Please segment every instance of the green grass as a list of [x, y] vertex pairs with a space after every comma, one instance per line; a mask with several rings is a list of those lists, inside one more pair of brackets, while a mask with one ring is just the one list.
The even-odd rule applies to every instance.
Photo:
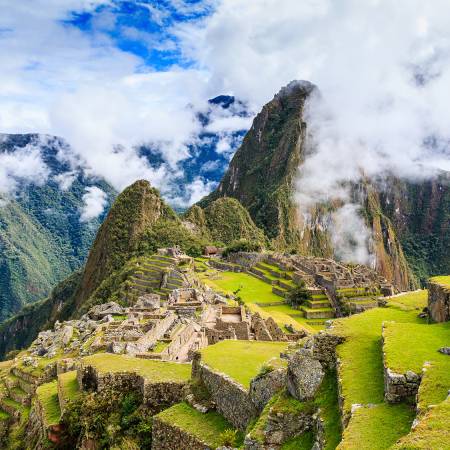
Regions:
[[432, 277], [430, 280], [431, 282], [445, 286], [450, 287], [450, 275], [448, 276], [442, 276]]
[[226, 340], [205, 348], [201, 350], [202, 357], [202, 361], [215, 370], [224, 373], [248, 389], [249, 388], [251, 379], [257, 375], [263, 365], [273, 358], [277, 358], [281, 352], [287, 348], [287, 343], [281, 342], [248, 341], [230, 340]]
[[59, 423], [61, 414], [59, 402], [58, 397], [57, 384], [56, 380], [49, 383], [44, 384], [38, 387], [36, 391], [36, 395], [38, 400], [42, 406], [47, 427], [48, 426], [53, 425]]
[[285, 391], [281, 391], [273, 396], [271, 400], [267, 404], [251, 430], [250, 433], [251, 438], [262, 444], [264, 443], [264, 433], [269, 415], [276, 416], [280, 414], [288, 414], [297, 417], [302, 414], [311, 415], [314, 411], [314, 406], [312, 402], [301, 402], [292, 397]]
[[350, 422], [343, 434], [343, 439], [337, 449], [342, 450], [359, 450], [363, 448], [373, 450], [382, 450], [390, 448], [397, 440], [409, 432], [414, 416], [414, 410], [408, 406], [403, 404], [396, 405], [380, 404], [372, 407], [365, 406], [357, 409], [354, 413]]
[[2, 421], [9, 420], [10, 416], [8, 413], [2, 410], [0, 410], [0, 420]]
[[77, 398], [80, 392], [79, 390], [79, 386], [77, 378], [77, 371], [71, 371], [58, 375], [58, 379], [61, 393], [65, 399], [71, 401]]
[[25, 406], [18, 402], [10, 398], [3, 398], [3, 402], [9, 406], [21, 412], [25, 410], [26, 408]]
[[333, 371], [329, 371], [325, 376], [323, 381], [314, 401], [315, 405], [320, 408], [321, 414], [324, 424], [324, 431], [326, 443], [325, 450], [334, 450], [340, 441], [342, 435], [341, 418], [338, 403], [338, 389], [336, 373]]
[[116, 321], [122, 321], [126, 319], [127, 319], [127, 315], [113, 315], [113, 319]]
[[[337, 353], [341, 361], [341, 368], [340, 373], [342, 380], [342, 389], [344, 397], [344, 412], [349, 413], [351, 409], [351, 405], [357, 403], [361, 404], [380, 403], [384, 401], [384, 382], [381, 341], [382, 323], [386, 321], [391, 321], [417, 323], [425, 323], [417, 317], [417, 313], [412, 306], [407, 310], [401, 309], [396, 306], [391, 306], [386, 308], [377, 308], [346, 318], [334, 321], [333, 332], [345, 337], [346, 341], [337, 347]], [[420, 291], [408, 295], [409, 299], [403, 298], [403, 302], [407, 301], [410, 305], [421, 303], [426, 293]]]
[[[175, 405], [167, 409], [160, 413], [155, 417], [166, 423], [181, 429], [199, 439], [211, 448], [216, 448], [222, 445], [221, 439], [221, 435], [224, 431], [233, 429], [232, 425], [229, 424], [223, 416], [214, 411], [210, 411], [204, 415], [184, 402]], [[241, 445], [243, 441], [243, 435], [237, 432], [237, 438], [236, 447]]]
[[281, 450], [310, 450], [314, 443], [314, 435], [312, 431], [308, 431], [288, 441], [282, 445]]
[[191, 370], [191, 364], [185, 364], [151, 360], [146, 360], [123, 355], [118, 355], [103, 353], [100, 353], [83, 358], [84, 364], [92, 366], [101, 372], [134, 372], [154, 382], [166, 382], [170, 381], [179, 382], [184, 382], [190, 380]]
[[446, 398], [450, 385], [450, 357], [438, 352], [439, 348], [449, 345], [450, 341], [450, 322], [438, 324], [422, 324], [386, 322], [384, 333], [385, 342], [384, 347], [387, 365], [392, 371], [402, 374], [409, 370], [418, 374], [422, 373], [422, 368], [425, 362], [432, 363], [427, 370], [427, 376], [424, 384], [420, 389], [419, 399], [422, 408], [428, 405], [440, 403]]
[[450, 399], [447, 399], [438, 405], [429, 409], [426, 413], [420, 420], [417, 426], [407, 435], [400, 439], [400, 441], [392, 449], [399, 450], [424, 449], [450, 449]]
[[158, 341], [155, 346], [152, 350], [152, 352], [157, 353], [161, 353], [169, 344], [168, 342]]
[[302, 328], [310, 332], [314, 332], [324, 328], [322, 326], [316, 326], [312, 327], [306, 323], [305, 317], [293, 317], [289, 314], [295, 315], [299, 315], [300, 311], [292, 308], [287, 304], [272, 306], [262, 308], [257, 304], [267, 304], [275, 302], [283, 302], [282, 298], [272, 292], [272, 286], [265, 282], [255, 277], [245, 273], [223, 272], [219, 272], [219, 279], [212, 279], [206, 276], [200, 276], [203, 282], [215, 290], [227, 294], [231, 294], [240, 288], [238, 294], [244, 303], [254, 312], [260, 313], [262, 317], [266, 318], [271, 315], [280, 327], [289, 324], [298, 329]]

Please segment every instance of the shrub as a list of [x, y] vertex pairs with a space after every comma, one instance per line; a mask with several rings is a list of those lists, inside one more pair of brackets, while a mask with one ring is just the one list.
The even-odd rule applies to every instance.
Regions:
[[300, 306], [304, 305], [307, 301], [311, 299], [311, 295], [307, 289], [304, 280], [302, 283], [289, 292], [287, 299], [288, 302], [292, 307], [297, 308]]
[[236, 445], [237, 439], [237, 430], [230, 429], [226, 429], [220, 434], [219, 439], [220, 442], [222, 446], [229, 447], [233, 447]]
[[245, 239], [239, 239], [241, 240], [234, 241], [228, 246], [224, 250], [223, 254], [224, 258], [233, 253], [242, 252], [258, 252], [262, 250], [261, 242], [253, 241], [249, 241]]

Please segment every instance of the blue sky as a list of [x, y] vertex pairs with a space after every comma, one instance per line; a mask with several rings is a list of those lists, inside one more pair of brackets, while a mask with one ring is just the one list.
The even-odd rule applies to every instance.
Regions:
[[173, 27], [183, 23], [194, 23], [202, 20], [213, 12], [213, 6], [201, 0], [178, 2], [164, 1], [114, 1], [109, 4], [98, 6], [95, 10], [87, 12], [72, 11], [69, 19], [63, 21], [66, 25], [76, 27], [93, 38], [100, 31], [110, 36], [117, 47], [121, 50], [132, 53], [141, 58], [145, 66], [150, 67], [155, 70], [166, 70], [175, 64], [183, 68], [188, 68], [196, 63], [183, 57], [178, 44], [178, 39], [171, 31]]

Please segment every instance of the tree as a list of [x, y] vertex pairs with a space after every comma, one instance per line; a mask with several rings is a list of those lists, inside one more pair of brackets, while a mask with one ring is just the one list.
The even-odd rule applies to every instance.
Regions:
[[305, 282], [302, 280], [300, 284], [296, 286], [293, 290], [290, 291], [287, 298], [288, 303], [294, 308], [297, 308], [305, 304], [309, 300], [311, 299], [311, 295], [306, 286]]

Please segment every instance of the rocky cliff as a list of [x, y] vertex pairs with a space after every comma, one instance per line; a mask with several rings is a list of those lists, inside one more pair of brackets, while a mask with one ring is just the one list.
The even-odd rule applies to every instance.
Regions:
[[[334, 253], [327, 227], [329, 213], [335, 205], [317, 205], [312, 208], [307, 223], [303, 219], [293, 198], [298, 170], [305, 157], [307, 131], [308, 127], [305, 112], [309, 96], [316, 88], [308, 82], [292, 82], [267, 103], [256, 117], [240, 148], [236, 152], [225, 175], [216, 190], [198, 203], [203, 209], [221, 197], [232, 197], [237, 199], [246, 207], [257, 226], [261, 227], [272, 241], [274, 248], [282, 250], [294, 250], [304, 254], [331, 257]], [[377, 270], [402, 290], [416, 287], [418, 277], [423, 281], [431, 274], [449, 272], [448, 252], [443, 249], [448, 248], [449, 204], [448, 176], [444, 176], [435, 182], [413, 183], [389, 177], [382, 186], [372, 180], [366, 180], [356, 187], [361, 192], [357, 199], [362, 206], [362, 212], [372, 236], [372, 248], [375, 258]]]

